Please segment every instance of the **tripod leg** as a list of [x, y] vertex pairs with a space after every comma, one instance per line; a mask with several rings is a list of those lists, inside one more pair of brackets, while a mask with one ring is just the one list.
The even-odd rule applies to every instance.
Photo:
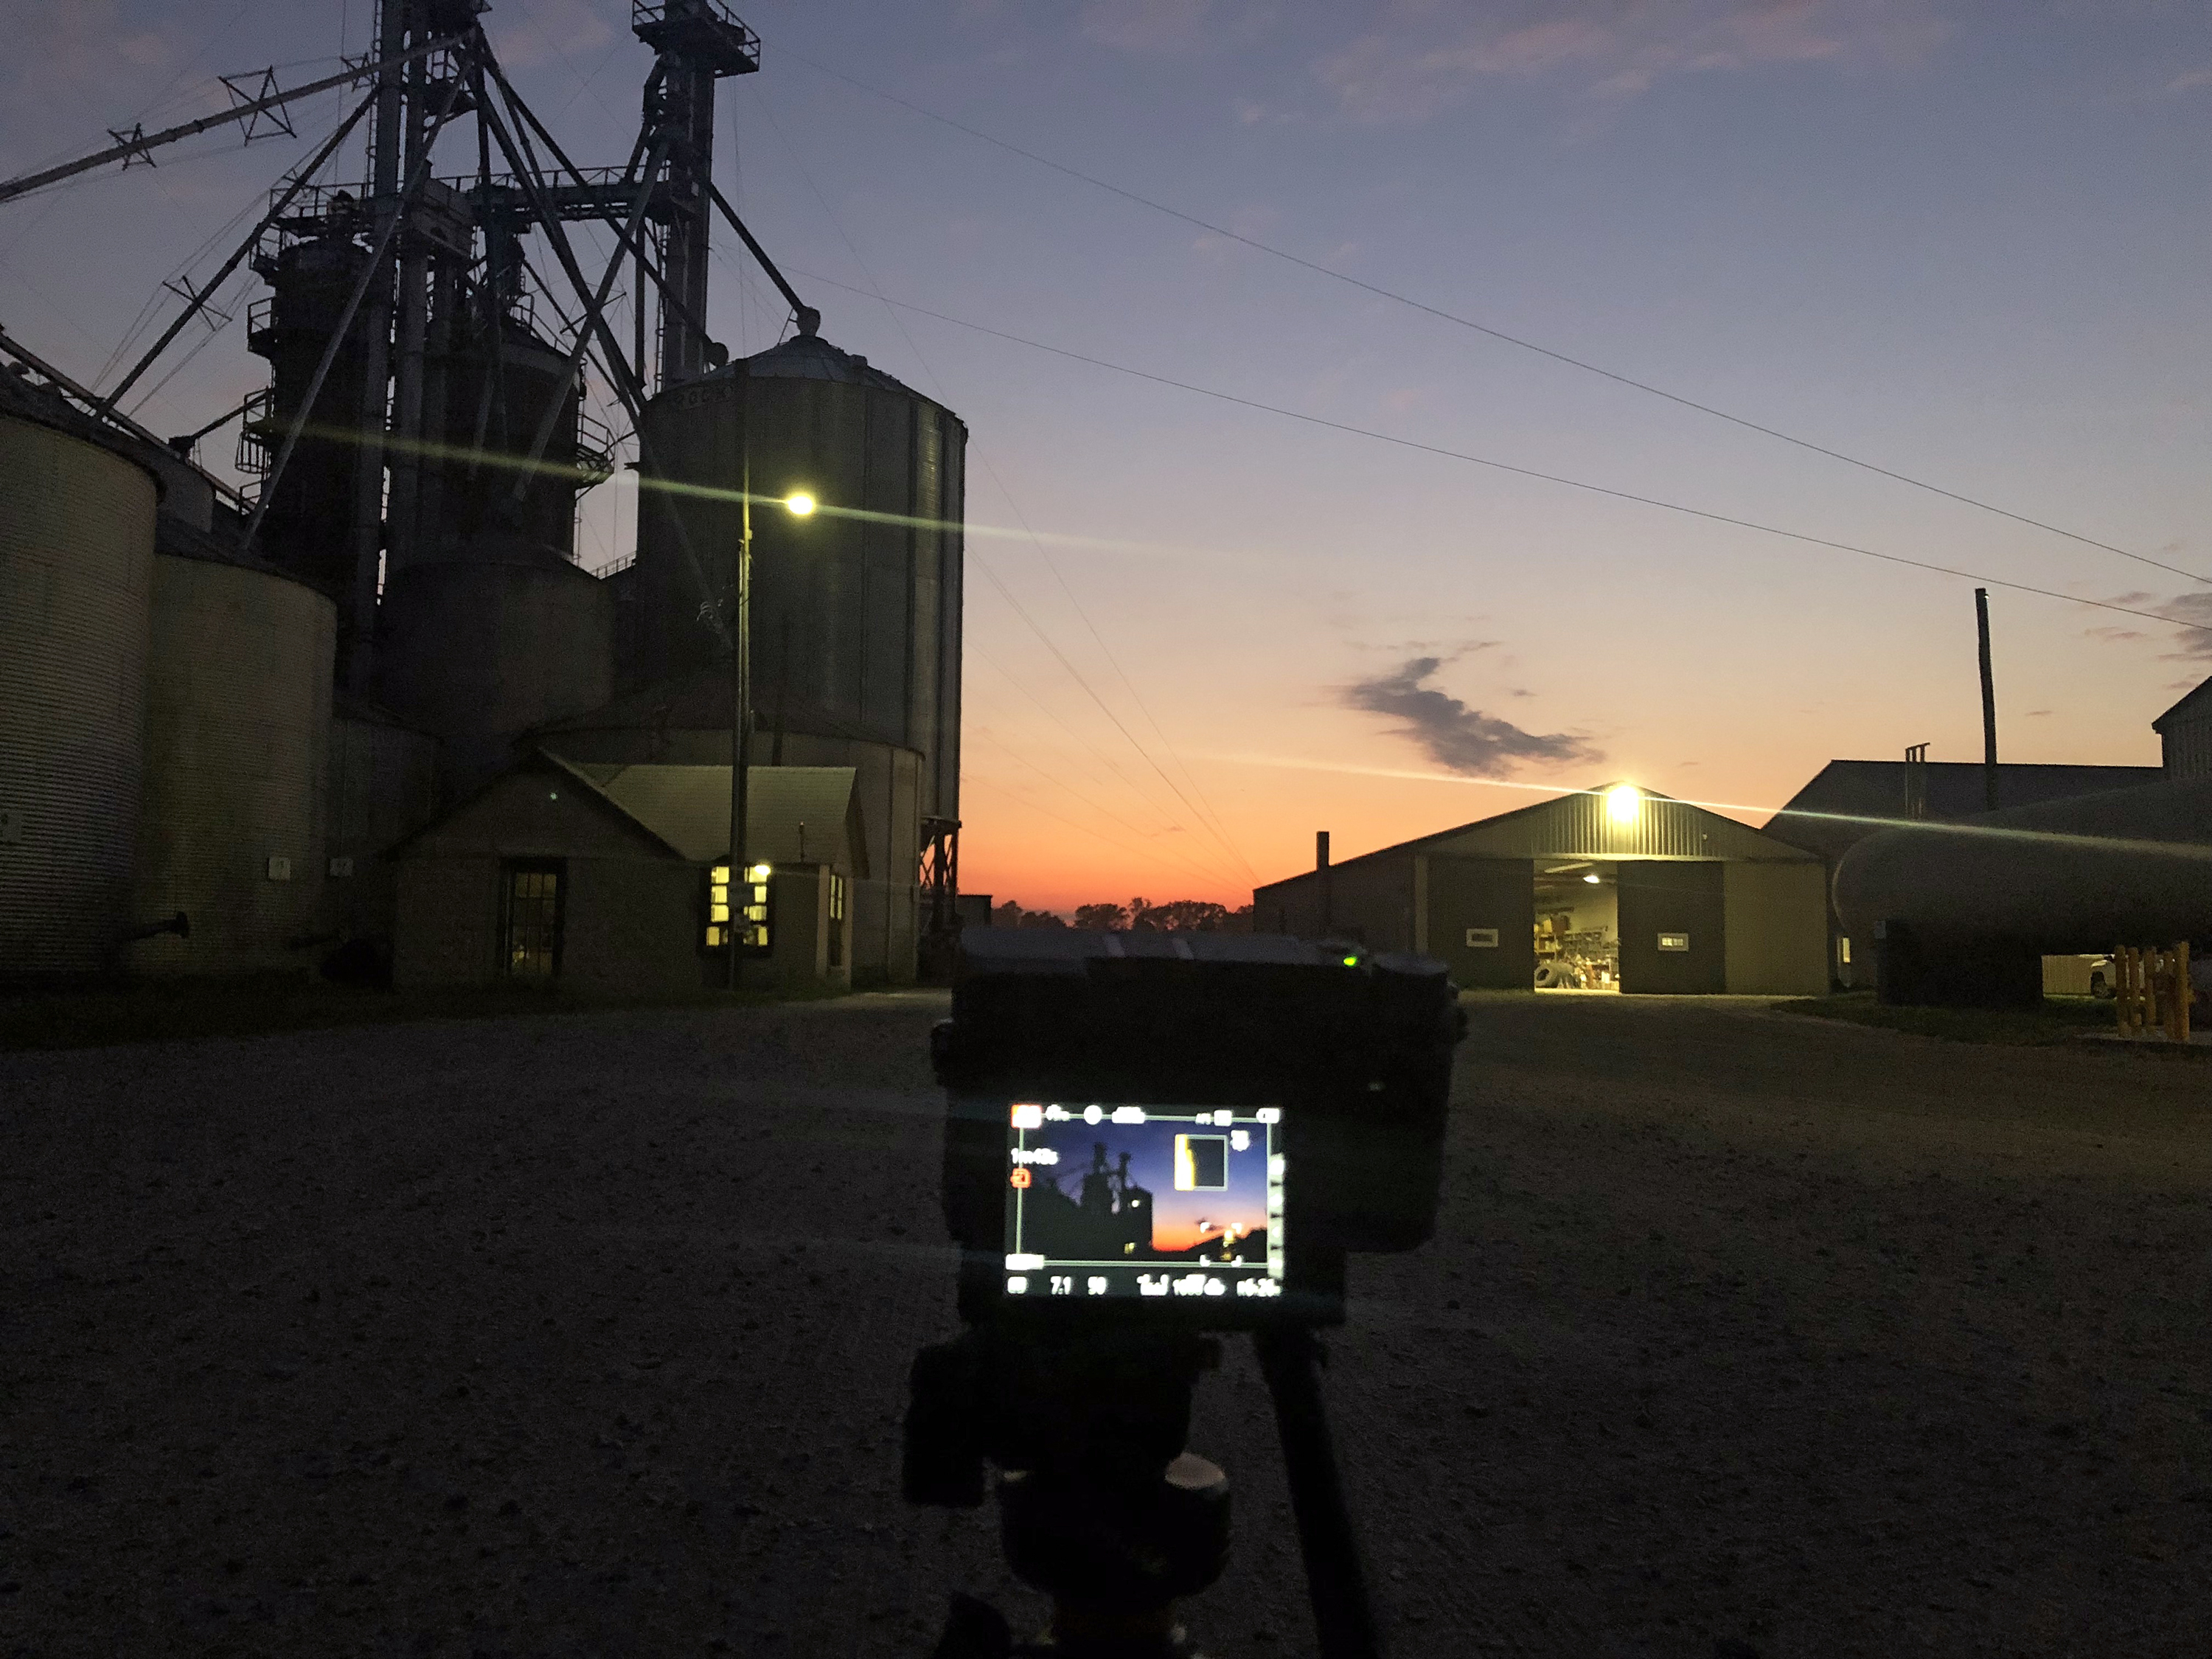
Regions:
[[1319, 1377], [1320, 1344], [1310, 1330], [1263, 1329], [1255, 1334], [1255, 1346], [1274, 1407], [1322, 1659], [1380, 1659], [1382, 1650], [1367, 1591], [1364, 1569], [1351, 1521], [1328, 1423]]

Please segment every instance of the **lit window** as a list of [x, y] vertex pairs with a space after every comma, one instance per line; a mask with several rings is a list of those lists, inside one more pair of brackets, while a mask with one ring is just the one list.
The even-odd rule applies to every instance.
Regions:
[[[769, 952], [771, 928], [771, 866], [757, 863], [746, 872], [749, 879], [739, 884], [738, 894], [739, 948], [748, 955], [764, 955]], [[708, 870], [703, 948], [712, 951], [728, 948], [732, 921], [732, 902], [729, 865], [718, 863]]]

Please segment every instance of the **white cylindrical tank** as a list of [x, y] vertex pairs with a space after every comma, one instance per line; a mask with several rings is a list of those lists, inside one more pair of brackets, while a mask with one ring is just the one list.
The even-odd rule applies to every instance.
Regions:
[[2212, 778], [2191, 778], [2002, 810], [1955, 823], [1914, 823], [1882, 830], [1854, 844], [1837, 867], [1834, 899], [1852, 938], [1875, 938], [1878, 929], [1903, 928], [1928, 949], [1947, 949], [1978, 941], [2003, 940], [2042, 955], [2099, 952], [2123, 945], [2212, 944]]
[[0, 387], [0, 975], [90, 973], [106, 969], [131, 921], [131, 868], [139, 818], [157, 490], [150, 473], [88, 435], [34, 418], [33, 393]]
[[326, 799], [336, 607], [330, 597], [272, 567], [239, 560], [210, 547], [194, 557], [165, 550], [155, 562], [143, 803], [136, 869], [135, 908], [143, 915], [186, 915], [190, 937], [162, 934], [131, 945], [125, 960], [136, 972], [219, 975], [311, 968], [324, 881]]

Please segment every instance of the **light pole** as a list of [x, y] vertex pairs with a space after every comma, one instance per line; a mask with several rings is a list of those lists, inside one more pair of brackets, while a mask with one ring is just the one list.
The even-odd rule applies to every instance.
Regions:
[[[732, 593], [733, 614], [730, 629], [732, 738], [729, 844], [726, 902], [726, 989], [736, 991], [741, 980], [741, 942], [750, 938], [753, 872], [748, 845], [748, 805], [751, 714], [750, 706], [750, 620], [751, 561], [751, 507], [749, 380], [741, 380], [742, 438], [740, 526]], [[817, 501], [811, 493], [797, 489], [782, 497], [782, 506], [793, 518], [805, 519], [816, 512]]]

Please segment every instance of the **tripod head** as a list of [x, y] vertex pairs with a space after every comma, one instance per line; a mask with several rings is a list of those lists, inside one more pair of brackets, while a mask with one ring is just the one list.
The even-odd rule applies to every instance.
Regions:
[[[1465, 1023], [1441, 963], [1277, 937], [978, 930], [963, 934], [951, 1017], [933, 1032], [933, 1058], [947, 1093], [944, 1206], [961, 1259], [958, 1305], [968, 1331], [916, 1358], [906, 1433], [905, 1488], [911, 1502], [979, 1505], [994, 1465], [1010, 1564], [1055, 1601], [1051, 1644], [1035, 1651], [1151, 1659], [1184, 1653], [1172, 1603], [1213, 1582], [1226, 1561], [1229, 1489], [1221, 1471], [1184, 1451], [1193, 1387], [1218, 1356], [1212, 1331], [1255, 1330], [1275, 1401], [1328, 1653], [1375, 1651], [1320, 1402], [1311, 1330], [1342, 1321], [1346, 1253], [1412, 1249], [1434, 1228], [1452, 1052]], [[962, 1601], [939, 1653], [945, 1659], [1015, 1651], [990, 1610]]]

